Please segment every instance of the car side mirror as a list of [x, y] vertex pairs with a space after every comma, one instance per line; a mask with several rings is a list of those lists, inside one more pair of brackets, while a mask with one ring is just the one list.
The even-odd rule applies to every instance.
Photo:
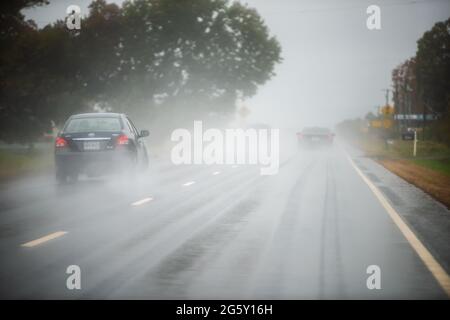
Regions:
[[140, 135], [138, 136], [142, 137], [146, 137], [149, 136], [149, 131], [147, 130], [141, 130]]

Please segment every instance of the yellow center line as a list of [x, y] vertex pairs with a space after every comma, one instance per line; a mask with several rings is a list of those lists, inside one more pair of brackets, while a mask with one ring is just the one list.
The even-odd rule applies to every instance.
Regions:
[[369, 187], [386, 210], [391, 218], [400, 230], [409, 243], [413, 248], [437, 281], [450, 298], [450, 277], [439, 263], [427, 249], [408, 226], [379, 190], [361, 171], [355, 164], [348, 154], [347, 157], [350, 163], [362, 179]]
[[41, 244], [51, 240], [55, 239], [64, 235], [68, 232], [64, 231], [58, 231], [37, 239], [23, 244], [20, 246], [25, 247], [33, 247]]

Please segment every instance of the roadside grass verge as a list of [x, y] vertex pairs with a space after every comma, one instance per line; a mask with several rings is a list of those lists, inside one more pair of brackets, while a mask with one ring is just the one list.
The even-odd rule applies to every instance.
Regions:
[[[409, 160], [413, 163], [418, 165], [444, 174], [448, 176], [450, 176], [450, 158], [446, 158], [448, 159], [417, 159]], [[448, 187], [450, 188], [450, 184]]]
[[450, 208], [450, 175], [444, 174], [437, 170], [431, 169], [427, 167], [415, 164], [413, 161], [396, 159], [396, 160], [384, 159], [379, 161], [379, 163], [389, 170], [415, 186], [421, 189], [443, 204], [448, 208]]
[[363, 136], [354, 141], [357, 147], [364, 151], [367, 156], [375, 159], [387, 169], [424, 191], [445, 205], [450, 209], [450, 148], [444, 144], [439, 143], [432, 141], [417, 141], [417, 148], [416, 157], [413, 156], [413, 141], [393, 140], [389, 143], [377, 137]]
[[54, 162], [53, 155], [53, 149], [49, 146], [45, 145], [44, 147], [31, 151], [25, 149], [5, 148], [0, 148], [0, 179], [2, 180], [16, 177], [21, 175], [38, 173], [47, 170], [52, 167]]
[[365, 151], [366, 155], [377, 158], [399, 158], [403, 159], [407, 158], [418, 159], [441, 159], [450, 158], [450, 148], [443, 144], [431, 141], [418, 141], [417, 146], [416, 157], [413, 156], [413, 141], [393, 140], [389, 143], [385, 143], [385, 141], [378, 138], [368, 137], [358, 141], [357, 143], [361, 149]]

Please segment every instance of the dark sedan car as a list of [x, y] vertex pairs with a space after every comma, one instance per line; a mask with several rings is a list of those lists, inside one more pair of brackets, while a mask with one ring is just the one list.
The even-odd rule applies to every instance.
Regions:
[[145, 169], [148, 165], [148, 156], [145, 143], [142, 138], [150, 135], [147, 130], [138, 131], [130, 119], [125, 114], [111, 113], [85, 113], [71, 116], [66, 122], [62, 130], [58, 135], [55, 142], [55, 154], [56, 176], [58, 182], [66, 182], [68, 178], [76, 180], [81, 172], [91, 176], [95, 176], [107, 173], [122, 172], [130, 172], [140, 169]]
[[298, 141], [300, 147], [306, 147], [325, 146], [329, 146], [333, 144], [334, 137], [335, 135], [328, 128], [314, 127], [307, 127], [309, 128], [304, 128], [301, 132], [297, 133], [297, 137]]

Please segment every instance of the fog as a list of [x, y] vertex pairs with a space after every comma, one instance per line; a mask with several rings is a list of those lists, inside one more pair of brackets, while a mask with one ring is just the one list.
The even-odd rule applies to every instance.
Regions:
[[[248, 116], [238, 111], [231, 117], [213, 115], [196, 97], [179, 102], [151, 113], [141, 109], [130, 115], [138, 130], [121, 115], [129, 129], [90, 132], [90, 128], [75, 134], [63, 132], [40, 150], [49, 165], [0, 185], [1, 236], [0, 299], [417, 299], [444, 299], [450, 294], [439, 278], [450, 278], [418, 239], [422, 239], [446, 269], [450, 264], [448, 210], [416, 187], [407, 183], [343, 140], [344, 136], [322, 128], [299, 131], [304, 127], [326, 126], [332, 128], [341, 120], [363, 116], [383, 104], [393, 68], [416, 53], [416, 40], [436, 22], [448, 18], [450, 0], [343, 1], [248, 0], [249, 7], [255, 7], [281, 45], [283, 61], [276, 66], [276, 74], [249, 99], [237, 102], [236, 109], [248, 108]], [[64, 17], [67, 5], [79, 5], [85, 14], [90, 1], [60, 0], [25, 12], [42, 27]], [[89, 165], [109, 165], [116, 154], [129, 157], [123, 168], [105, 176], [86, 170]], [[371, 31], [366, 28], [366, 9], [371, 3], [381, 6], [381, 30]], [[382, 286], [370, 287], [373, 269], [382, 271]], [[69, 267], [78, 267], [82, 274], [73, 278]], [[134, 102], [147, 106], [147, 99]], [[73, 287], [72, 279], [80, 283], [79, 288]], [[264, 168], [275, 169], [264, 175]], [[244, 134], [242, 128], [255, 131]], [[171, 133], [179, 138], [170, 140]], [[242, 162], [236, 150], [241, 150]]]
[[[391, 87], [391, 72], [394, 67], [415, 54], [417, 40], [438, 21], [446, 19], [450, 10], [450, 1], [425, 1], [419, 2], [401, 1], [267, 1], [251, 0], [247, 2], [256, 8], [265, 19], [273, 34], [277, 36], [282, 46], [284, 61], [276, 70], [277, 76], [259, 91], [258, 95], [248, 102], [253, 111], [252, 118], [271, 119], [274, 125], [284, 126], [323, 125], [331, 126], [342, 119], [363, 116], [370, 111], [376, 111], [375, 107], [384, 103], [385, 97], [382, 89]], [[381, 7], [381, 30], [368, 30], [366, 26], [366, 8], [373, 3]]]
[[[247, 120], [249, 123], [260, 122], [283, 128], [297, 128], [314, 125], [332, 126], [343, 119], [364, 116], [368, 111], [373, 111], [385, 101], [385, 94], [382, 90], [391, 86], [391, 72], [394, 67], [415, 54], [417, 40], [438, 21], [446, 19], [450, 10], [450, 1], [441, 0], [417, 1], [346, 1], [250, 0], [245, 2], [256, 9], [265, 20], [272, 35], [276, 36], [282, 47], [283, 62], [275, 67], [276, 76], [261, 87], [255, 96], [241, 103], [251, 110]], [[68, 4], [78, 4], [85, 13], [90, 0], [77, 1], [65, 0], [51, 2], [49, 6], [35, 8], [25, 11], [27, 17], [34, 19], [42, 26], [63, 16]], [[368, 30], [366, 26], [366, 8], [373, 3], [381, 7], [381, 30]], [[119, 4], [123, 1], [112, 1]]]

